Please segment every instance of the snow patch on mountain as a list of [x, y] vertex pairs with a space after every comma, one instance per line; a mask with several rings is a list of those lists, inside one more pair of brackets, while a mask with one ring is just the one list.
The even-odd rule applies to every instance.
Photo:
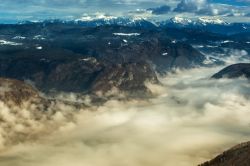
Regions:
[[37, 35], [32, 38], [35, 40], [45, 40], [45, 38], [41, 35]]
[[22, 43], [18, 43], [10, 41], [4, 40], [0, 40], [0, 45], [8, 45], [17, 46], [22, 45]]
[[14, 37], [13, 38], [13, 39], [18, 40], [23, 40], [27, 38], [23, 36], [16, 36]]
[[162, 56], [167, 56], [168, 54], [168, 52], [164, 52], [163, 54], [162, 52]]
[[222, 18], [209, 16], [196, 18], [192, 18], [176, 16], [172, 18], [168, 21], [166, 22], [174, 24], [189, 25], [200, 25], [205, 26], [210, 24], [219, 25], [227, 25], [230, 23], [225, 22]]
[[139, 33], [113, 33], [113, 35], [118, 36], [139, 36], [141, 34]]

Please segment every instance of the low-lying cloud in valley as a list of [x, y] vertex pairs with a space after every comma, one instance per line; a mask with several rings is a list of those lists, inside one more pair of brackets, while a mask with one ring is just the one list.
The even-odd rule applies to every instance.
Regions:
[[[248, 140], [250, 135], [250, 119], [250, 105], [249, 101], [250, 93], [250, 85], [248, 80], [244, 78], [232, 80], [227, 79], [217, 80], [210, 79], [210, 76], [219, 71], [222, 67], [214, 68], [200, 68], [183, 71], [178, 71], [161, 78], [162, 85], [147, 84], [156, 97], [146, 100], [135, 99], [126, 101], [112, 99], [100, 106], [93, 106], [82, 109], [77, 109], [57, 103], [53, 106], [58, 112], [37, 113], [28, 110], [10, 111], [4, 104], [0, 104], [1, 112], [0, 145], [0, 165], [9, 166], [67, 166], [71, 165], [78, 166], [154, 166], [158, 165], [165, 166], [170, 165], [187, 166], [196, 165], [209, 159], [232, 145]], [[75, 98], [70, 96], [71, 101]]]

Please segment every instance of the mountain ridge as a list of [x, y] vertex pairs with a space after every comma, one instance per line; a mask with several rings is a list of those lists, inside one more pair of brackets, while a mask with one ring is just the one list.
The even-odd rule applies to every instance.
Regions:
[[225, 34], [232, 34], [239, 33], [250, 32], [250, 23], [229, 23], [218, 17], [200, 17], [191, 19], [187, 17], [180, 17], [176, 16], [166, 20], [156, 21], [151, 19], [140, 17], [129, 17], [125, 16], [123, 17], [119, 17], [100, 15], [102, 16], [96, 16], [92, 18], [91, 16], [86, 16], [82, 18], [71, 20], [62, 20], [58, 19], [44, 20], [37, 21], [31, 22], [33, 21], [25, 21], [17, 23], [19, 24], [36, 24], [41, 23], [48, 24], [53, 23], [53, 24], [57, 23], [68, 24], [77, 24], [83, 26], [90, 27], [94, 27], [108, 25], [112, 25], [134, 27], [140, 27], [149, 29], [162, 28], [170, 27], [179, 28], [202, 29], [206, 30], [210, 32]]

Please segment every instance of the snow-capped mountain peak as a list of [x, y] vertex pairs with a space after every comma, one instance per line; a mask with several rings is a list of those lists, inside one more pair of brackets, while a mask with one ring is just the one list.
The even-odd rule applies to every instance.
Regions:
[[90, 26], [95, 27], [93, 26], [110, 25], [128, 26], [139, 27], [146, 27], [150, 28], [157, 26], [152, 22], [150, 21], [146, 18], [142, 16], [123, 16], [125, 17], [118, 16], [114, 16], [103, 13], [96, 13], [91, 15], [85, 14], [80, 18], [79, 18], [73, 21], [76, 23], [78, 23], [85, 26]]
[[220, 18], [216, 17], [200, 17], [199, 19], [198, 17], [198, 22], [204, 25], [211, 24], [217, 24], [224, 25], [229, 24]]
[[188, 24], [192, 23], [192, 20], [187, 18], [176, 16], [172, 18], [171, 17], [170, 21], [177, 24]]

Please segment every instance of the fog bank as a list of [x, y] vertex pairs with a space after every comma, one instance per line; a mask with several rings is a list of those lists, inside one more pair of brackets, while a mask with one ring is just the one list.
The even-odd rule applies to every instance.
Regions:
[[[113, 99], [105, 103], [101, 106], [93, 106], [88, 109], [70, 110], [73, 109], [62, 105], [56, 106], [58, 113], [53, 114], [52, 118], [46, 118], [43, 120], [37, 120], [32, 116], [14, 116], [10, 119], [6, 114], [5, 128], [0, 124], [0, 143], [6, 142], [6, 136], [18, 139], [18, 132], [14, 135], [10, 135], [5, 133], [20, 129], [19, 125], [29, 122], [28, 128], [22, 128], [24, 135], [31, 133], [37, 133], [35, 138], [28, 137], [30, 141], [21, 141], [17, 144], [5, 146], [0, 153], [0, 165], [9, 166], [107, 166], [170, 166], [174, 165], [183, 166], [191, 166], [196, 165], [210, 159], [227, 148], [238, 143], [246, 141], [250, 139], [250, 104], [249, 100], [250, 96], [250, 86], [249, 81], [244, 78], [232, 80], [227, 79], [217, 80], [210, 79], [210, 76], [219, 71], [222, 67], [215, 68], [200, 68], [183, 71], [178, 71], [165, 77], [159, 78], [163, 85], [158, 85], [146, 84], [156, 96], [146, 101], [137, 99], [126, 101], [121, 101]], [[14, 126], [8, 129], [12, 131], [6, 131], [6, 126]], [[8, 114], [9, 111], [1, 111], [1, 117], [3, 113]], [[69, 115], [69, 110], [74, 113]]]

